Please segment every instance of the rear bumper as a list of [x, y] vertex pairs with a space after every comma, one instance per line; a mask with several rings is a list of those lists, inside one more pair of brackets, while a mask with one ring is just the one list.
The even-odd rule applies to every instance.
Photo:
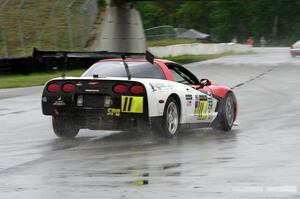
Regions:
[[75, 123], [81, 127], [79, 128], [85, 128], [93, 130], [120, 130], [129, 129], [133, 127], [136, 127], [138, 122], [143, 122], [143, 124], [149, 124], [149, 117], [145, 114], [138, 114], [122, 113], [119, 115], [114, 114], [112, 115], [105, 109], [93, 109], [87, 110], [89, 109], [73, 110], [65, 110], [61, 108], [54, 108], [52, 115], [57, 117], [68, 118], [72, 118]]
[[50, 98], [46, 101], [42, 100], [42, 108], [44, 115], [50, 115], [58, 117], [67, 118], [72, 118], [80, 128], [85, 128], [95, 130], [122, 130], [137, 126], [137, 122], [142, 121], [145, 123], [149, 122], [148, 114], [147, 101], [144, 97], [143, 107], [143, 111], [139, 113], [128, 112], [128, 110], [122, 110], [121, 99], [118, 98], [114, 99], [113, 105], [109, 107], [78, 107], [76, 104], [76, 97], [71, 97], [69, 98], [63, 98], [57, 101], [57, 99], [49, 100]]

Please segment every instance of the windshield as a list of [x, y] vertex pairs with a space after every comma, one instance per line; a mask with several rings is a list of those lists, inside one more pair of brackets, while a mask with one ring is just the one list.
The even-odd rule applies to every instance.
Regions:
[[[99, 62], [90, 67], [82, 76], [85, 77], [89, 77], [94, 75], [98, 75], [100, 77], [127, 77], [127, 73], [126, 72], [125, 67], [122, 61], [108, 61], [104, 62]], [[150, 62], [127, 62], [131, 76], [137, 78], [149, 78], [162, 79], [166, 79], [162, 71], [158, 65], [149, 63]]]

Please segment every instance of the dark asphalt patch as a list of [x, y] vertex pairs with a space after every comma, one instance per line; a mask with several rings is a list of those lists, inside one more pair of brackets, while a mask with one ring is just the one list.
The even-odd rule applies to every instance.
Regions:
[[168, 169], [180, 167], [182, 164], [180, 163], [175, 163], [173, 164], [167, 164], [163, 166], [163, 169], [166, 170]]
[[167, 175], [165, 176], [179, 176], [183, 173], [179, 172], [170, 172], [165, 174]]
[[28, 112], [26, 111], [16, 111], [7, 113], [3, 114], [0, 114], [0, 116], [4, 116], [14, 114], [18, 114]]
[[90, 140], [87, 138], [82, 138], [66, 139], [58, 138], [49, 144], [51, 146], [52, 150], [53, 151], [64, 150], [73, 148], [78, 146], [84, 143], [84, 142], [88, 142]]

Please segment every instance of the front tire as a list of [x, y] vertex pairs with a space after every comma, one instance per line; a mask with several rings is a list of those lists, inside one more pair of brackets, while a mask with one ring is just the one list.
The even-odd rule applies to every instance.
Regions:
[[57, 137], [68, 138], [72, 138], [76, 137], [79, 132], [80, 128], [78, 126], [74, 121], [72, 118], [70, 118], [59, 116], [52, 116], [52, 124], [54, 132]]
[[164, 114], [162, 120], [163, 121], [157, 121], [153, 124], [152, 125], [153, 132], [159, 135], [164, 137], [171, 138], [177, 135], [179, 131], [180, 121], [180, 114], [178, 102], [173, 98], [172, 97], [167, 100], [164, 110]]
[[218, 115], [214, 122], [212, 126], [214, 130], [215, 129], [225, 131], [230, 131], [233, 125], [233, 124], [235, 117], [235, 99], [232, 93], [228, 93], [222, 101], [221, 100], [220, 109]]

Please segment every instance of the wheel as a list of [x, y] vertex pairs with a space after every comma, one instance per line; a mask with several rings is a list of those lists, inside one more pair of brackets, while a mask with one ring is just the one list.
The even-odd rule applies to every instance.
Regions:
[[76, 124], [73, 119], [65, 117], [52, 116], [52, 124], [54, 132], [56, 135], [56, 136], [64, 138], [72, 138], [76, 137], [79, 132], [80, 128]]
[[152, 124], [152, 128], [155, 134], [157, 134], [164, 137], [171, 138], [177, 135], [179, 131], [179, 115], [180, 115], [178, 103], [175, 99], [171, 97], [167, 101], [164, 110], [164, 114], [162, 120], [158, 121], [156, 121]]
[[230, 131], [233, 125], [235, 114], [235, 107], [234, 109], [235, 103], [235, 99], [232, 93], [228, 93], [222, 101], [221, 100], [220, 109], [218, 115], [214, 122], [212, 126], [215, 129], [225, 131]]

